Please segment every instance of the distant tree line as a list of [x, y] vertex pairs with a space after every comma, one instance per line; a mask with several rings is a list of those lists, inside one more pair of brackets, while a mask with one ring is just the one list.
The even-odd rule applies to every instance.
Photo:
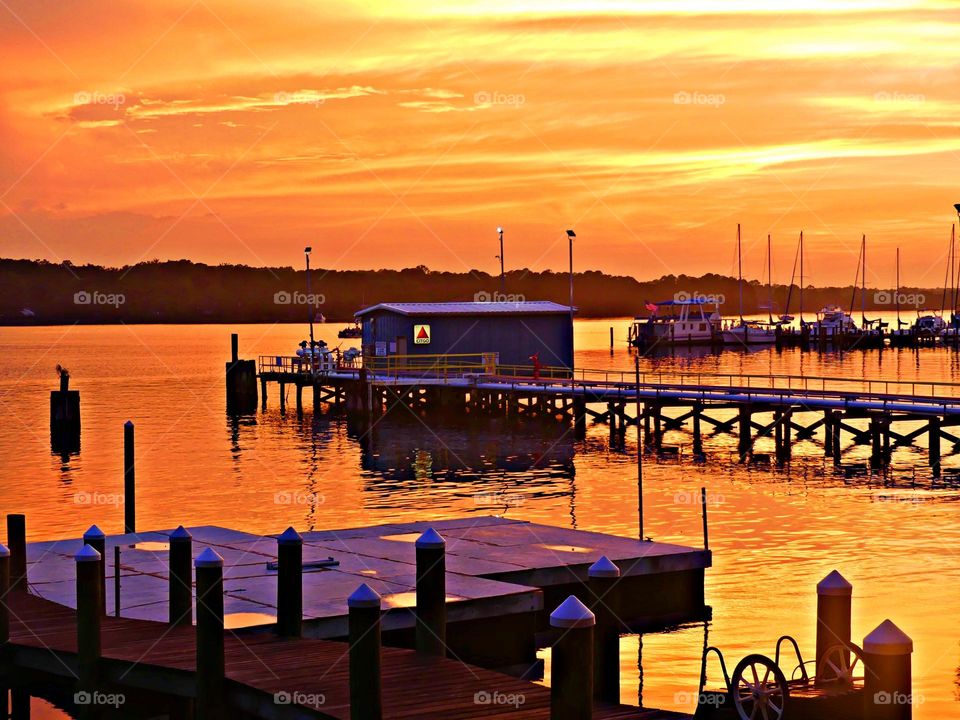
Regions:
[[[287, 267], [250, 267], [242, 265], [208, 265], [184, 260], [147, 262], [116, 268], [0, 258], [0, 325], [87, 323], [240, 323], [303, 322], [313, 313], [334, 321], [349, 321], [359, 308], [384, 301], [545, 300], [567, 303], [570, 277], [564, 272], [517, 270], [507, 273], [502, 291], [499, 276], [479, 271], [459, 272], [433, 271], [424, 266], [399, 270], [311, 270], [311, 286], [308, 294], [305, 271]], [[647, 316], [646, 302], [699, 297], [722, 301], [721, 312], [732, 317], [740, 311], [737, 279], [711, 273], [700, 277], [667, 275], [650, 281], [589, 271], [575, 274], [575, 301], [581, 317]], [[808, 314], [829, 303], [860, 311], [861, 292], [850, 287], [810, 287], [804, 288], [804, 311]], [[899, 296], [902, 311], [911, 315], [917, 308], [941, 308], [942, 290], [901, 288]], [[769, 288], [757, 281], [743, 281], [743, 313], [767, 313]], [[772, 290], [774, 316], [787, 312], [798, 314], [800, 289], [777, 284]], [[893, 310], [897, 299], [891, 288], [871, 288], [862, 294], [867, 311]]]

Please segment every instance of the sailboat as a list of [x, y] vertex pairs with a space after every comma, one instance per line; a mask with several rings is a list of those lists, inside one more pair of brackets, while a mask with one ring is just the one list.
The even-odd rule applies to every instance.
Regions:
[[[763, 324], [757, 321], [746, 320], [743, 315], [743, 292], [742, 259], [741, 227], [738, 222], [737, 230], [738, 278], [739, 312], [739, 320], [735, 325], [725, 328], [723, 332], [723, 340], [725, 344], [740, 345], [772, 344], [776, 342], [776, 330], [771, 324]], [[769, 234], [768, 236], [768, 264], [769, 260]]]

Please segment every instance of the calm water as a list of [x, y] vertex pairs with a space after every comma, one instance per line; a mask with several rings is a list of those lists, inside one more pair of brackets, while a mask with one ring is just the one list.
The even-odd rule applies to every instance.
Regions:
[[[607, 427], [590, 425], [584, 441], [558, 432], [500, 433], [495, 423], [479, 428], [443, 428], [392, 417], [380, 423], [364, 447], [340, 419], [312, 415], [309, 392], [305, 417], [280, 416], [275, 385], [267, 412], [233, 423], [224, 414], [223, 372], [231, 330], [240, 330], [241, 357], [290, 353], [305, 332], [301, 326], [159, 326], [0, 328], [0, 481], [7, 511], [27, 512], [30, 540], [77, 536], [94, 521], [110, 533], [122, 528], [122, 508], [112, 503], [121, 489], [122, 424], [132, 418], [137, 432], [138, 526], [161, 529], [181, 524], [223, 524], [263, 533], [279, 532], [291, 524], [301, 529], [337, 528], [393, 521], [496, 513], [539, 522], [628, 535], [636, 534], [636, 436], [630, 429], [624, 450], [610, 450]], [[749, 652], [772, 654], [775, 639], [786, 632], [797, 637], [805, 654], [814, 651], [815, 582], [837, 567], [855, 586], [854, 633], [857, 641], [888, 616], [915, 639], [915, 692], [923, 696], [915, 718], [960, 717], [960, 529], [956, 520], [960, 490], [943, 481], [934, 482], [920, 450], [898, 449], [889, 476], [845, 478], [824, 461], [819, 443], [799, 443], [790, 467], [777, 470], [739, 465], [732, 435], [707, 438], [708, 462], [645, 459], [646, 532], [657, 540], [701, 544], [700, 506], [689, 501], [705, 485], [710, 493], [710, 532], [715, 564], [707, 577], [707, 602], [715, 608], [713, 622], [659, 635], [622, 640], [623, 701], [682, 710], [677, 693], [695, 693], [705, 631], [732, 663]], [[960, 356], [947, 349], [819, 354], [795, 350], [677, 356], [642, 360], [644, 370], [662, 369], [960, 381]], [[81, 453], [64, 458], [50, 452], [47, 409], [57, 362], [69, 368], [84, 403]], [[625, 346], [626, 319], [577, 322], [577, 363], [581, 367], [632, 369], [634, 360]], [[277, 493], [322, 496], [320, 504], [277, 504]], [[505, 507], [487, 504], [499, 490], [523, 500]], [[690, 448], [690, 434], [675, 432], [664, 440]], [[844, 462], [864, 462], [868, 448], [852, 450]], [[618, 345], [611, 355], [608, 331], [614, 325]], [[769, 440], [757, 444], [760, 453], [773, 446]]]

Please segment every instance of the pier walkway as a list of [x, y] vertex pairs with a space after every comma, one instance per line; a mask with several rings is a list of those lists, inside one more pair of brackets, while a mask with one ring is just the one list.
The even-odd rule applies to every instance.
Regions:
[[[285, 637], [269, 633], [239, 635], [229, 631], [225, 633], [226, 680], [225, 707], [263, 718], [350, 718], [349, 674], [347, 644], [331, 641]], [[454, 660], [421, 656], [412, 651], [385, 647], [382, 651], [384, 718], [474, 718], [507, 717], [525, 720], [544, 720], [550, 716], [550, 690], [542, 686]], [[102, 626], [102, 657], [99, 669], [104, 680], [119, 689], [139, 690], [188, 699], [195, 697], [196, 639], [193, 627], [172, 627], [152, 621], [105, 617]], [[10, 590], [5, 599], [10, 609], [10, 641], [6, 648], [8, 669], [33, 671], [55, 676], [71, 683], [80, 673], [77, 652], [76, 611], [19, 590]], [[602, 720], [687, 720], [689, 715], [617, 705], [597, 705], [593, 717]], [[493, 707], [482, 700], [495, 694], [499, 698], [523, 698], [512, 705]]]

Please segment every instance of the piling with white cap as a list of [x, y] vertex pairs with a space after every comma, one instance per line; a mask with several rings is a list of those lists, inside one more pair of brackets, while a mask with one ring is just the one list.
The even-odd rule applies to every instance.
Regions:
[[223, 558], [208, 547], [195, 559], [196, 579], [196, 608], [197, 614], [196, 637], [196, 678], [197, 694], [196, 699], [197, 717], [220, 719], [223, 702], [223, 690], [225, 671], [223, 577]]
[[302, 635], [302, 625], [303, 603], [302, 599], [303, 541], [299, 533], [292, 527], [289, 528], [277, 538], [278, 546], [277, 609], [277, 631], [280, 635], [296, 637]]
[[888, 618], [863, 639], [864, 665], [864, 716], [866, 720], [911, 720], [913, 706], [911, 657], [913, 650], [913, 640]]
[[10, 612], [7, 603], [7, 599], [10, 577], [10, 552], [6, 546], [0, 544], [0, 646], [5, 645], [9, 640], [9, 626]]
[[382, 720], [381, 621], [381, 596], [364, 582], [348, 597], [349, 649], [349, 677], [351, 720]]
[[[82, 538], [84, 544], [91, 546], [100, 554], [101, 558], [100, 569], [101, 573], [100, 580], [100, 598], [103, 605], [101, 611], [106, 615], [106, 575], [105, 571], [106, 559], [106, 537], [104, 533], [98, 526], [94, 524], [85, 532]], [[119, 568], [115, 571], [119, 572]]]
[[595, 615], [578, 599], [571, 594], [550, 616], [550, 626], [560, 631], [559, 638], [553, 643], [551, 654], [551, 720], [588, 720], [592, 717], [594, 668], [593, 655], [594, 632], [596, 620]]
[[82, 691], [92, 691], [96, 689], [98, 677], [98, 666], [101, 656], [101, 634], [103, 601], [101, 595], [101, 567], [103, 563], [102, 555], [90, 545], [85, 545], [75, 554], [76, 574], [76, 599], [77, 645], [79, 676], [79, 686]]
[[847, 646], [851, 643], [852, 585], [837, 570], [833, 570], [817, 584], [817, 594], [816, 662], [815, 667], [819, 668], [822, 658], [831, 647], [840, 644]]
[[191, 626], [193, 621], [192, 596], [192, 535], [181, 524], [169, 535], [168, 610], [168, 621], [171, 626]]
[[10, 584], [12, 588], [26, 590], [27, 586], [26, 534], [25, 523], [25, 514], [7, 514], [7, 546], [10, 552], [10, 571], [11, 575]]
[[619, 622], [617, 614], [618, 600], [616, 590], [621, 573], [618, 567], [604, 555], [588, 569], [589, 606], [596, 618], [596, 624], [594, 632], [594, 695], [597, 700], [618, 704], [620, 691], [619, 652]]
[[446, 648], [445, 539], [431, 527], [416, 540], [416, 615], [415, 646], [418, 653], [428, 655], [445, 656]]

